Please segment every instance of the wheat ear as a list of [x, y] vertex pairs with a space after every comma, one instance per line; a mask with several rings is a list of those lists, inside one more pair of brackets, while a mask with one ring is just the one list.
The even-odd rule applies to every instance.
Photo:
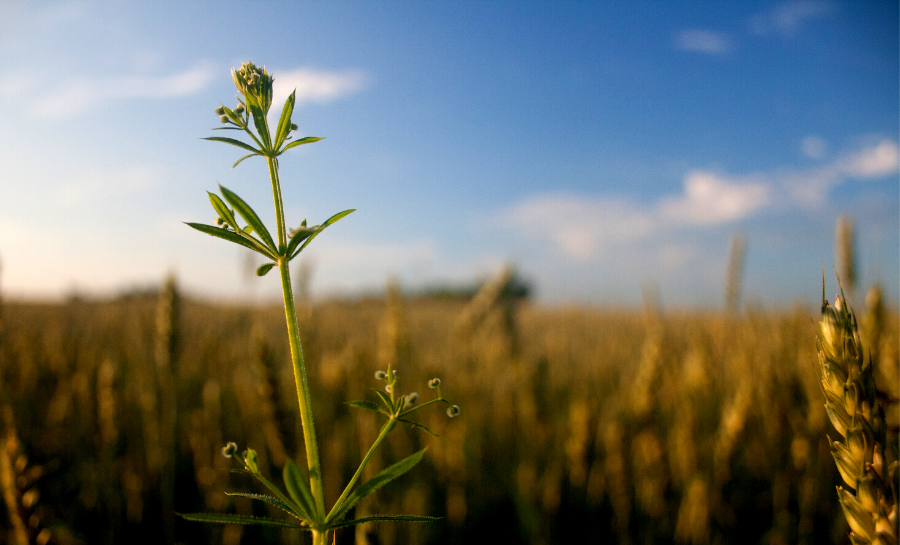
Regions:
[[897, 461], [886, 467], [885, 453], [886, 427], [883, 407], [877, 400], [871, 360], [866, 360], [858, 331], [856, 318], [851, 308], [841, 296], [836, 296], [833, 308], [825, 298], [823, 285], [822, 314], [817, 341], [818, 366], [827, 415], [844, 440], [831, 442], [831, 450], [844, 483], [856, 493], [838, 486], [838, 497], [851, 530], [850, 537], [852, 544], [872, 544], [885, 545], [898, 543]]

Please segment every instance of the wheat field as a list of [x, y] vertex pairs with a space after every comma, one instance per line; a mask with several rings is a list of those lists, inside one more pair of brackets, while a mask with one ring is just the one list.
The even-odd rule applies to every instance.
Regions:
[[[374, 372], [390, 364], [401, 373], [404, 388], [426, 394], [428, 379], [440, 376], [445, 395], [463, 408], [457, 419], [435, 410], [421, 421], [441, 436], [437, 439], [412, 429], [393, 434], [367, 470], [369, 474], [427, 445], [424, 463], [356, 508], [357, 516], [372, 512], [441, 515], [436, 524], [373, 523], [337, 532], [337, 543], [424, 544], [476, 542], [525, 543], [849, 543], [835, 488], [840, 482], [825, 434], [835, 434], [826, 416], [815, 367], [817, 308], [731, 312], [542, 307], [487, 289], [473, 299], [426, 297], [404, 299], [395, 288], [384, 297], [301, 305], [300, 316], [326, 481], [326, 498], [335, 499], [379, 428], [374, 416], [345, 406], [344, 401], [373, 399]], [[247, 478], [230, 473], [220, 449], [228, 440], [260, 452], [260, 466], [274, 475], [302, 446], [282, 308], [211, 303], [185, 296], [170, 282], [157, 291], [104, 300], [72, 299], [56, 305], [4, 300], [0, 317], [0, 439], [0, 480], [5, 506], [0, 522], [7, 543], [304, 543], [298, 531], [195, 524], [177, 518], [176, 512], [212, 511], [275, 516], [224, 491], [259, 492]], [[871, 348], [879, 387], [887, 394], [893, 460], [897, 456], [898, 320], [896, 309], [879, 312], [859, 304], [864, 340]]]

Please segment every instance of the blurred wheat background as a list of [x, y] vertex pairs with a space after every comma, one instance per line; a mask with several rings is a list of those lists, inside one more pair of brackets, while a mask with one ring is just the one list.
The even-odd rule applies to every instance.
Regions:
[[[427, 444], [426, 460], [398, 485], [386, 487], [356, 512], [440, 514], [444, 520], [434, 525], [377, 524], [337, 533], [338, 543], [417, 544], [496, 540], [506, 543], [811, 543], [846, 542], [847, 529], [833, 488], [840, 482], [825, 435], [831, 433], [814, 367], [816, 309], [798, 308], [789, 311], [737, 310], [734, 295], [724, 311], [666, 311], [648, 297], [644, 310], [544, 307], [530, 304], [520, 281], [508, 269], [484, 285], [474, 297], [443, 295], [404, 297], [397, 286], [389, 286], [385, 296], [302, 305], [302, 326], [329, 498], [336, 497], [378, 429], [372, 415], [353, 412], [342, 402], [370, 397], [374, 371], [392, 365], [401, 372], [404, 389], [427, 392], [426, 380], [441, 376], [445, 394], [464, 409], [453, 421], [438, 410], [422, 421], [442, 436], [437, 439], [412, 430], [392, 435], [370, 472]], [[227, 440], [258, 449], [262, 466], [272, 473], [302, 447], [281, 307], [215, 304], [183, 296], [171, 277], [157, 290], [102, 301], [73, 298], [59, 305], [3, 301], [0, 358], [2, 416], [0, 479], [6, 510], [2, 530], [8, 543], [302, 543], [300, 535], [248, 527], [200, 525], [179, 520], [174, 512], [223, 511], [252, 514], [249, 501], [224, 495], [225, 490], [253, 491], [251, 482], [230, 472], [220, 450]], [[864, 340], [872, 349], [879, 387], [896, 400], [898, 380], [898, 317], [873, 290], [858, 307]], [[897, 404], [890, 404], [888, 418], [896, 451]], [[743, 245], [739, 238], [732, 246], [732, 263]]]

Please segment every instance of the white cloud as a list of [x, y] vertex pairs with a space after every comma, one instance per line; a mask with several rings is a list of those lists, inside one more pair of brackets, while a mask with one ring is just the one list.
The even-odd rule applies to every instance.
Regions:
[[662, 216], [673, 219], [680, 223], [688, 224], [707, 225], [718, 224], [742, 219], [766, 206], [770, 201], [770, 186], [763, 182], [735, 182], [705, 171], [692, 171], [687, 174], [684, 181], [684, 196], [664, 200], [659, 207]]
[[777, 5], [772, 11], [752, 17], [750, 21], [750, 30], [757, 34], [767, 34], [775, 32], [786, 35], [793, 34], [801, 24], [808, 20], [829, 15], [836, 7], [829, 1], [812, 0], [794, 0]]
[[275, 77], [273, 87], [273, 104], [281, 104], [291, 92], [296, 89], [296, 103], [311, 102], [324, 103], [353, 94], [362, 90], [368, 85], [368, 79], [365, 73], [359, 70], [330, 71], [303, 68], [290, 71], [279, 71], [271, 72]]
[[527, 236], [552, 240], [562, 252], [571, 257], [582, 260], [590, 258], [598, 248], [609, 242], [645, 237], [653, 228], [653, 221], [649, 214], [626, 201], [603, 198], [580, 198], [572, 196], [543, 195], [533, 197], [512, 206], [501, 213], [501, 223], [510, 226]]
[[731, 50], [731, 43], [723, 33], [706, 30], [692, 29], [677, 32], [674, 37], [675, 46], [680, 49], [687, 51], [692, 51], [710, 54], [721, 54]]
[[804, 138], [801, 142], [801, 146], [804, 156], [814, 159], [820, 159], [824, 158], [827, 152], [827, 141], [819, 136], [811, 135]]
[[897, 173], [900, 154], [896, 143], [889, 140], [883, 140], [877, 145], [853, 154], [840, 161], [838, 165], [847, 176], [859, 178], [877, 178]]
[[900, 152], [896, 143], [886, 139], [877, 144], [857, 151], [843, 154], [830, 163], [822, 167], [803, 171], [786, 173], [780, 176], [780, 184], [784, 189], [788, 198], [795, 203], [807, 208], [821, 206], [825, 201], [830, 190], [852, 179], [874, 179], [896, 174], [900, 165]]
[[[798, 207], [815, 208], [823, 204], [832, 188], [854, 179], [878, 178], [897, 174], [900, 152], [896, 143], [889, 140], [883, 140], [876, 145], [842, 155], [827, 165], [800, 171], [784, 169], [747, 176], [730, 176], [702, 170], [693, 170], [685, 173], [682, 194], [647, 203], [623, 199], [546, 194], [529, 197], [498, 212], [498, 224], [526, 238], [551, 243], [557, 251], [577, 261], [591, 261], [603, 250], [668, 236], [677, 231], [725, 226], [769, 210], [783, 211]], [[692, 254], [689, 247], [677, 244], [661, 254], [661, 261], [666, 267], [689, 260]]]
[[30, 105], [30, 111], [42, 117], [52, 117], [73, 116], [82, 114], [110, 100], [142, 98], [157, 99], [189, 95], [199, 91], [212, 81], [213, 70], [209, 63], [201, 63], [193, 68], [179, 73], [161, 76], [136, 75], [87, 77], [83, 76], [71, 78], [56, 85], [48, 91], [38, 95]]

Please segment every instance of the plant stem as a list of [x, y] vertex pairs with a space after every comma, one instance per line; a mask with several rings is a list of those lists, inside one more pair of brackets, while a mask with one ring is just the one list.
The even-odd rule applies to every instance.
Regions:
[[299, 330], [289, 271], [289, 261], [284, 257], [278, 260], [278, 264], [282, 285], [287, 326], [298, 399], [309, 471], [311, 491], [315, 500], [317, 512], [324, 514], [325, 510], [321, 468], [315, 432], [309, 391], [304, 359], [299, 337]]
[[[288, 334], [302, 426], [310, 479], [310, 486], [318, 513], [324, 514], [324, 494], [321, 467], [316, 438], [306, 371], [302, 350], [290, 276], [288, 257], [281, 257], [277, 262], [281, 279]], [[282, 199], [277, 158], [268, 156], [267, 160], [272, 187], [278, 235], [279, 250], [283, 251], [287, 243]]]
[[283, 201], [280, 183], [277, 158], [273, 157], [267, 157], [267, 161], [272, 185], [275, 213], [277, 228], [279, 251], [283, 251], [287, 244], [283, 206]]
[[316, 530], [312, 530], [312, 545], [328, 545], [328, 531], [326, 530], [320, 531]]
[[404, 411], [397, 415], [398, 417], [402, 417], [414, 412], [425, 407], [435, 403], [443, 402], [449, 404], [449, 403], [441, 397], [434, 399], [415, 406], [412, 408]]

